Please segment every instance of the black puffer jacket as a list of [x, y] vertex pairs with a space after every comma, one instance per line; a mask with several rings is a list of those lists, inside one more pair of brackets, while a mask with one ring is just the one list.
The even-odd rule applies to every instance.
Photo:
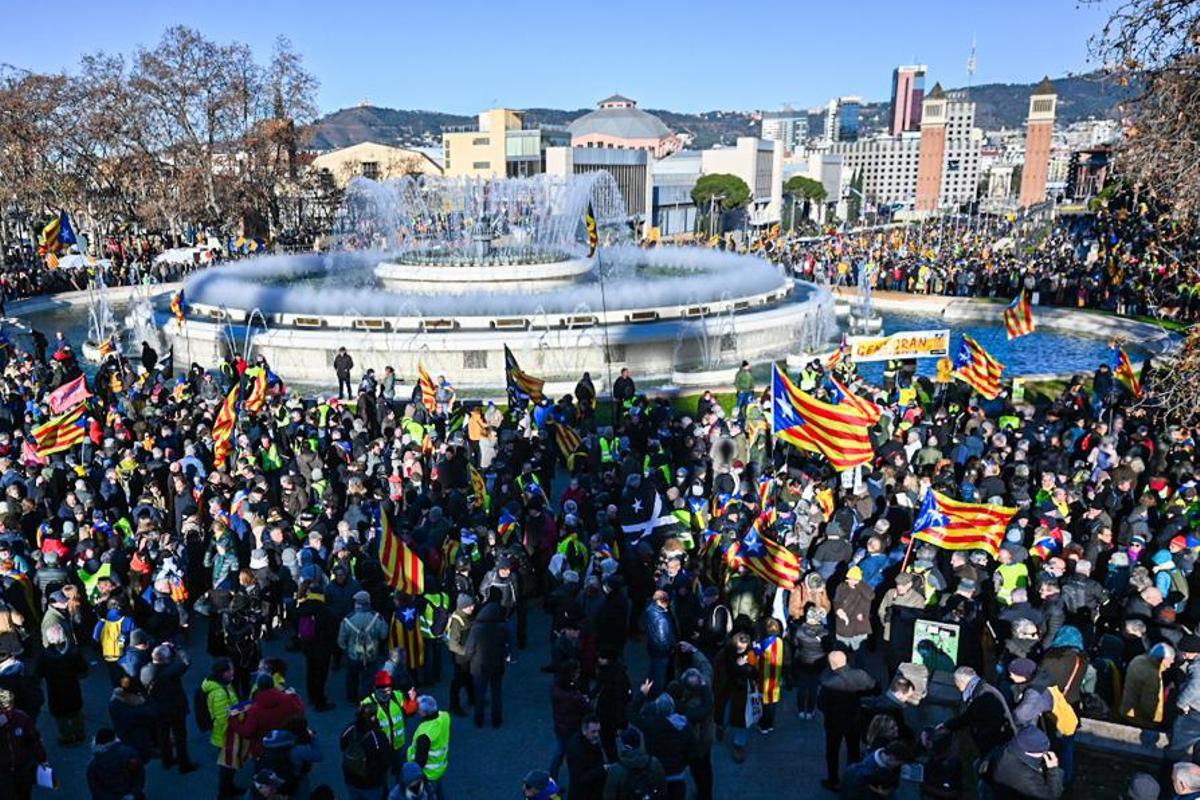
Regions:
[[495, 603], [489, 603], [482, 608], [471, 627], [467, 640], [466, 653], [470, 666], [470, 671], [473, 676], [490, 676], [504, 671], [506, 660], [506, 643], [505, 616], [500, 606]]

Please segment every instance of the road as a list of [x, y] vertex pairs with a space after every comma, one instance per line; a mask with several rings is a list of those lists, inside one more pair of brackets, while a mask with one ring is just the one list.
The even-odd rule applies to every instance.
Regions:
[[[549, 695], [550, 677], [538, 668], [548, 662], [548, 619], [539, 611], [531, 611], [529, 646], [509, 669], [504, 679], [504, 727], [476, 729], [469, 718], [455, 718], [452, 728], [449, 771], [444, 781], [445, 795], [453, 800], [472, 798], [521, 798], [521, 779], [529, 769], [546, 768], [555, 750]], [[785, 696], [772, 735], [751, 734], [745, 764], [733, 764], [728, 744], [717, 744], [714, 753], [717, 797], [744, 800], [769, 800], [790, 796], [831, 796], [818, 786], [823, 773], [823, 738], [820, 721], [801, 721], [795, 716], [791, 694]], [[163, 768], [157, 761], [148, 766], [147, 795], [152, 800], [172, 797], [199, 800], [216, 797], [215, 751], [192, 723], [189, 728], [191, 753], [202, 768], [186, 776]], [[310, 724], [325, 748], [325, 761], [315, 766], [311, 784], [327, 783], [343, 796], [337, 737], [352, 716], [349, 705], [341, 701], [332, 711], [310, 715]], [[88, 745], [62, 748], [55, 743], [54, 722], [44, 710], [38, 722], [62, 784], [61, 793], [82, 795], [86, 790], [84, 776], [90, 754]], [[102, 665], [96, 665], [84, 681], [85, 713], [89, 740], [98, 727], [108, 726], [109, 681]], [[194, 662], [184, 681], [189, 694], [208, 673], [211, 660], [203, 649], [206, 620], [200, 617], [189, 653]], [[284, 657], [289, 665], [289, 685], [303, 687], [303, 658], [285, 651], [282, 640], [263, 643], [267, 655]], [[628, 648], [631, 678], [635, 686], [645, 674], [645, 648], [635, 641]], [[342, 672], [330, 676], [330, 699], [343, 700]], [[443, 679], [433, 692], [441, 704], [447, 702], [449, 670], [443, 669]], [[239, 775], [239, 783], [245, 786], [249, 773], [248, 768]]]

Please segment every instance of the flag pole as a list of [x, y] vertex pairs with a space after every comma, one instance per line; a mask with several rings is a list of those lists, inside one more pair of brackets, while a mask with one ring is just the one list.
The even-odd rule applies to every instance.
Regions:
[[914, 549], [916, 538], [914, 533], [910, 533], [910, 540], [906, 549], [906, 552], [901, 567], [900, 572], [902, 573], [906, 571]]

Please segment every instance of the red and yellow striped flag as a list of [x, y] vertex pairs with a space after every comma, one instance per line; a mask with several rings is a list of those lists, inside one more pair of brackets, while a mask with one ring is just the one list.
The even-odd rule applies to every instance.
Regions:
[[436, 411], [436, 389], [432, 379], [422, 363], [418, 362], [419, 384], [422, 403], [426, 410], [432, 413]]
[[748, 570], [769, 583], [787, 589], [794, 589], [800, 579], [802, 572], [799, 557], [781, 544], [774, 541], [764, 532], [760, 532], [757, 520], [755, 525], [738, 541], [732, 543], [726, 556], [728, 564], [735, 569], [739, 566], [745, 566]]
[[32, 429], [38, 455], [43, 457], [66, 450], [82, 442], [86, 435], [86, 424], [82, 417], [85, 407], [81, 404], [67, 413], [54, 417]]
[[1033, 333], [1036, 327], [1034, 322], [1030, 300], [1027, 292], [1021, 291], [1018, 295], [1005, 310], [1003, 315], [1008, 339], [1012, 340]]
[[223, 402], [213, 426], [212, 433], [214, 444], [214, 465], [217, 470], [223, 469], [229, 456], [233, 449], [233, 434], [237, 419], [237, 404], [239, 395], [240, 385], [235, 383]]
[[255, 415], [262, 410], [265, 405], [267, 396], [267, 379], [265, 367], [260, 366], [247, 369], [245, 375], [248, 382], [249, 390], [244, 405], [247, 412]]
[[391, 530], [391, 526], [387, 513], [382, 511], [379, 557], [388, 586], [395, 590], [414, 596], [418, 596], [424, 594], [424, 564], [414, 550], [407, 545], [400, 537]]
[[1116, 363], [1114, 371], [1118, 380], [1126, 386], [1135, 398], [1139, 399], [1143, 396], [1144, 392], [1141, 382], [1123, 346], [1115, 343], [1116, 355], [1115, 359]]
[[796, 388], [776, 365], [772, 384], [773, 430], [776, 437], [801, 449], [821, 453], [839, 472], [868, 462], [875, 456], [868, 431], [871, 424], [857, 407], [830, 404], [819, 400]]
[[1000, 394], [1001, 388], [1000, 379], [1005, 366], [993, 357], [976, 341], [970, 336], [962, 334], [963, 341], [955, 358], [955, 366], [954, 377], [965, 382], [986, 399], [994, 399]]
[[927, 493], [913, 528], [913, 537], [944, 549], [957, 550], [981, 549], [996, 557], [1007, 526], [1018, 509], [979, 503], [969, 503], [953, 499], [930, 488]]

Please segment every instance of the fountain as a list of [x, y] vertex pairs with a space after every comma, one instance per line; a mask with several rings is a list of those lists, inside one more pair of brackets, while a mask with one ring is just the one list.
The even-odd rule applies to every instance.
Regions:
[[859, 265], [858, 274], [859, 299], [849, 302], [849, 322], [848, 326], [851, 333], [858, 334], [878, 334], [883, 332], [882, 317], [872, 308], [871, 297], [872, 290], [871, 279], [874, 270], [872, 262], [865, 262]]
[[[331, 358], [342, 345], [362, 367], [390, 364], [402, 375], [415, 374], [419, 360], [452, 376], [460, 386], [502, 387], [506, 344], [527, 371], [551, 381], [574, 382], [584, 369], [599, 377], [628, 366], [640, 379], [668, 379], [684, 359], [690, 368], [733, 369], [742, 360], [780, 357], [791, 349], [802, 318], [833, 316], [833, 299], [827, 290], [788, 278], [761, 258], [699, 248], [658, 247], [647, 250], [630, 243], [624, 203], [614, 179], [604, 171], [563, 178], [477, 179], [407, 178], [381, 183], [360, 179], [351, 185], [336, 237], [349, 246], [332, 252], [256, 258], [192, 275], [185, 286], [191, 313], [182, 331], [159, 309], [160, 328], [182, 362], [211, 365], [220, 351], [224, 325], [287, 380], [325, 384], [332, 379]], [[602, 247], [590, 254], [584, 220], [589, 208], [598, 224]]]

